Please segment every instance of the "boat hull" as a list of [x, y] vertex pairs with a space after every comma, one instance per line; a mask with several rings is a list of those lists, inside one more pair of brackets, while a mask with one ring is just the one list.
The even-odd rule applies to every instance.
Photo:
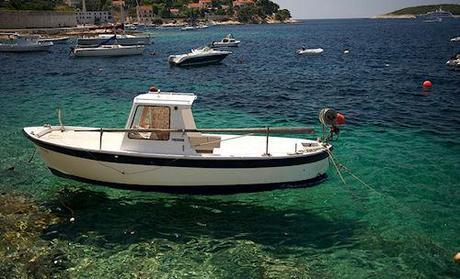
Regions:
[[144, 157], [75, 149], [47, 143], [25, 134], [37, 147], [39, 152], [49, 169], [57, 175], [87, 182], [125, 189], [169, 192], [212, 193], [225, 193], [248, 192], [294, 187], [305, 186], [320, 182], [324, 178], [329, 165], [327, 151], [311, 155], [302, 155], [285, 158], [241, 159], [215, 159], [209, 158], [201, 159], [165, 157]]
[[[131, 38], [133, 37], [125, 38], [117, 37], [117, 43], [121, 45], [127, 46], [140, 45], [146, 45], [150, 44], [150, 38], [148, 37], [141, 37]], [[88, 46], [97, 45], [105, 41], [109, 38], [79, 38], [77, 41], [77, 45], [81, 45]]]
[[144, 46], [137, 46], [139, 47], [131, 46], [133, 47], [111, 48], [79, 48], [75, 49], [73, 53], [77, 57], [86, 57], [107, 56], [105, 57], [112, 56], [121, 56], [136, 55], [140, 55], [142, 54], [144, 50]]
[[206, 56], [190, 57], [185, 58], [187, 59], [182, 59], [178, 61], [176, 61], [172, 59], [169, 60], [169, 63], [176, 66], [184, 66], [182, 67], [191, 66], [202, 66], [207, 65], [218, 64], [222, 62], [228, 55], [229, 54], [217, 54], [219, 55]]

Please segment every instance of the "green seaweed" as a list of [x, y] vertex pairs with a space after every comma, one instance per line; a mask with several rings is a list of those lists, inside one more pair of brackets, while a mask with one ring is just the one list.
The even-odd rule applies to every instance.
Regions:
[[67, 260], [65, 255], [53, 242], [47, 241], [41, 238], [42, 232], [49, 226], [59, 222], [59, 218], [47, 209], [36, 204], [33, 200], [26, 196], [14, 193], [0, 193], [0, 200], [0, 244], [0, 278], [52, 278], [57, 277], [61, 278], [66, 277], [65, 272]]

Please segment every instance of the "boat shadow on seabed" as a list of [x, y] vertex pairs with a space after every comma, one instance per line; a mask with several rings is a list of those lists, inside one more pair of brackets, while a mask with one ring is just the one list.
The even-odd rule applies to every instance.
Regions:
[[[289, 253], [287, 247], [310, 246], [316, 248], [325, 248], [352, 243], [356, 231], [365, 226], [354, 220], [339, 218], [327, 219], [302, 209], [276, 209], [248, 203], [213, 199], [200, 199], [189, 196], [165, 198], [157, 198], [153, 200], [135, 200], [123, 198], [117, 199], [109, 198], [104, 192], [95, 192], [84, 189], [66, 189], [60, 192], [59, 198], [46, 205], [65, 221], [49, 226], [44, 232], [41, 238], [50, 239], [56, 238], [73, 242], [103, 247], [109, 247], [113, 245], [127, 245], [148, 240], [165, 239], [172, 242], [183, 243], [206, 236], [212, 239], [229, 240], [248, 240], [273, 248], [281, 247], [284, 249], [274, 249], [275, 253]], [[88, 238], [89, 233], [97, 236]]]

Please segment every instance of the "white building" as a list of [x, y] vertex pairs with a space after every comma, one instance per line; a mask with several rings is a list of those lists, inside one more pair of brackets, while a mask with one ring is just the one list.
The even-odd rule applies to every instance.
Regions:
[[79, 25], [90, 24], [90, 25], [107, 23], [112, 21], [113, 20], [111, 12], [107, 11], [87, 11], [85, 12], [81, 11], [77, 11], [76, 14], [77, 24]]

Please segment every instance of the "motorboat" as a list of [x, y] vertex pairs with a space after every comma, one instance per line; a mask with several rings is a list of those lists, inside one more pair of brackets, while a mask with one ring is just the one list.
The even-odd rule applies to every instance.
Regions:
[[[144, 190], [187, 193], [229, 193], [268, 190], [280, 187], [300, 187], [321, 182], [325, 178], [329, 164], [328, 160], [332, 147], [328, 142], [317, 139], [293, 138], [273, 136], [280, 134], [312, 134], [313, 130], [303, 127], [297, 128], [283, 127], [208, 129], [198, 129], [195, 124], [191, 107], [197, 96], [190, 93], [161, 92], [155, 88], [151, 88], [148, 93], [139, 95], [134, 98], [125, 128], [106, 128], [66, 126], [59, 117], [60, 124], [56, 126], [47, 125], [23, 128], [23, 133], [35, 146], [44, 161], [53, 174], [64, 177], [91, 183], [134, 190]], [[334, 125], [339, 114], [332, 110], [325, 119], [332, 120], [329, 124]]]
[[[150, 36], [146, 35], [137, 35], [121, 34], [117, 34], [116, 37], [117, 41], [120, 45], [127, 46], [142, 45], [146, 45], [150, 44]], [[82, 46], [92, 46], [100, 44], [114, 36], [113, 34], [101, 34], [95, 37], [85, 37], [77, 39], [77, 45]]]
[[195, 30], [208, 28], [210, 26], [203, 24], [199, 24], [201, 25], [188, 25], [181, 28], [182, 31], [190, 31]]
[[204, 65], [215, 64], [219, 63], [233, 52], [227, 51], [217, 50], [207, 47], [203, 47], [196, 49], [192, 49], [190, 53], [177, 55], [170, 55], [168, 60], [170, 64], [178, 66], [189, 66]]
[[25, 36], [17, 34], [10, 35], [10, 43], [0, 43], [0, 52], [29, 52], [48, 51], [53, 46], [53, 42], [40, 42], [38, 36], [28, 35], [30, 36]]
[[460, 42], [460, 35], [459, 37], [455, 37], [450, 39], [451, 42]]
[[452, 67], [456, 69], [460, 69], [460, 53], [457, 53], [457, 54], [451, 57], [446, 63], [446, 65]]
[[110, 45], [102, 45], [94, 47], [80, 47], [78, 46], [72, 49], [72, 54], [77, 57], [85, 57], [106, 56], [122, 56], [135, 55], [139, 55], [143, 54], [144, 49], [144, 45], [139, 45], [125, 46], [118, 44], [112, 44]]
[[66, 36], [61, 36], [63, 37], [41, 37], [37, 40], [40, 42], [52, 42], [53, 44], [66, 43], [69, 39], [71, 37]]
[[325, 50], [321, 48], [309, 49], [303, 47], [302, 48], [297, 50], [296, 53], [300, 55], [315, 55], [322, 54], [324, 51]]
[[228, 34], [226, 37], [219, 41], [215, 41], [211, 43], [211, 47], [238, 47], [240, 42], [234, 38], [232, 34]]

